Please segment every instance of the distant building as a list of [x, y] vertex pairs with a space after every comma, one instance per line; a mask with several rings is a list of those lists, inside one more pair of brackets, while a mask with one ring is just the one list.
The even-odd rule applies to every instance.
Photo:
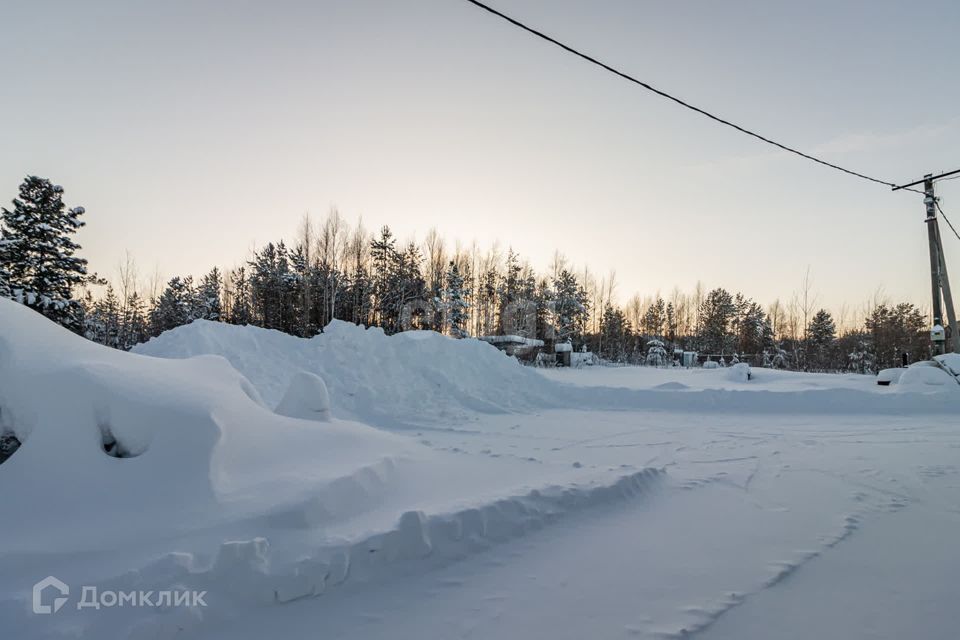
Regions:
[[501, 335], [497, 336], [480, 336], [478, 339], [489, 343], [509, 355], [518, 357], [520, 359], [525, 359], [533, 360], [544, 346], [544, 342], [538, 339], [528, 338], [517, 335]]
[[573, 347], [571, 343], [555, 343], [554, 348], [556, 359], [556, 366], [563, 366], [570, 367], [572, 363], [572, 359]]

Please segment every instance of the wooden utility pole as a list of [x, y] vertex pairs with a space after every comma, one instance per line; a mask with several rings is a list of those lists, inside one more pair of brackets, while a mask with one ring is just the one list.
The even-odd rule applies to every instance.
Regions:
[[939, 331], [945, 333], [942, 313], [941, 296], [941, 253], [937, 238], [938, 234], [934, 191], [932, 174], [927, 174], [924, 178], [924, 201], [926, 213], [925, 222], [927, 226], [930, 262], [933, 306], [932, 308], [933, 330], [932, 336], [934, 355], [941, 355], [944, 351], [946, 335], [939, 336], [937, 327], [940, 327]]
[[[896, 187], [892, 190], [908, 188], [922, 183], [925, 209], [925, 222], [927, 226], [930, 260], [933, 325], [931, 331], [934, 355], [939, 355], [947, 351], [960, 352], [960, 339], [957, 322], [943, 250], [937, 215], [937, 202], [934, 189], [934, 180], [959, 173], [960, 169], [935, 176], [927, 173], [922, 180]], [[944, 324], [944, 306], [948, 323]]]

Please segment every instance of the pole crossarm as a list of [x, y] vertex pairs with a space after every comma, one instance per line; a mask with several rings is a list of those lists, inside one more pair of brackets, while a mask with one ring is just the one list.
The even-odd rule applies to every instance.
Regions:
[[[925, 177], [910, 183], [892, 187], [892, 191], [904, 189], [924, 183], [927, 177]], [[960, 169], [959, 169], [928, 177], [934, 181], [938, 179], [943, 178], [960, 173]]]

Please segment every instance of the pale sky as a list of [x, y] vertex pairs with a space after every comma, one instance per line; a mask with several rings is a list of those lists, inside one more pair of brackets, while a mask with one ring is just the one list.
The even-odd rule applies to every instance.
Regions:
[[[93, 269], [110, 276], [127, 249], [145, 273], [158, 267], [166, 277], [239, 264], [253, 246], [293, 235], [305, 211], [320, 217], [334, 204], [352, 224], [361, 216], [369, 230], [389, 223], [400, 238], [422, 238], [433, 225], [448, 239], [510, 246], [543, 270], [555, 249], [600, 274], [616, 269], [619, 299], [703, 283], [740, 291], [763, 302], [789, 297], [809, 264], [823, 304], [858, 306], [880, 285], [890, 297], [929, 305], [928, 259], [921, 195], [897, 193], [786, 154], [697, 116], [553, 47], [460, 0], [70, 2], [8, 1], [0, 4], [0, 198], [6, 206], [26, 173], [48, 177], [64, 186], [68, 206], [85, 205], [87, 228], [78, 236]], [[650, 83], [763, 134], [864, 173], [900, 183], [960, 166], [959, 2], [946, 1], [682, 1], [490, 0], [491, 4]], [[938, 185], [944, 211], [960, 224], [960, 180]], [[960, 242], [943, 227], [948, 265], [960, 283]]]

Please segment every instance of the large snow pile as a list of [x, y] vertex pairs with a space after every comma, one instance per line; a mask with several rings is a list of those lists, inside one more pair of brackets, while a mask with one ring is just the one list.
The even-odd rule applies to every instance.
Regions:
[[202, 527], [268, 503], [275, 509], [302, 498], [305, 490], [410, 449], [410, 442], [357, 423], [339, 422], [321, 424], [279, 416], [264, 405], [254, 387], [223, 358], [208, 355], [188, 360], [157, 359], [114, 351], [79, 338], [21, 305], [0, 298], [0, 430], [22, 443], [0, 467], [0, 486], [5, 487], [2, 509], [3, 550], [47, 549], [70, 540], [71, 545], [103, 544], [105, 532], [122, 539], [156, 527], [157, 520]]
[[321, 334], [307, 340], [279, 332], [251, 326], [236, 326], [197, 320], [189, 325], [179, 327], [134, 348], [135, 353], [171, 358], [213, 354], [224, 357], [255, 385], [269, 406], [276, 406], [293, 378], [303, 371], [321, 376], [329, 390], [334, 415], [390, 426], [459, 420], [472, 412], [495, 412], [563, 404], [563, 393], [553, 384], [485, 342], [473, 339], [455, 340], [430, 331], [414, 331], [388, 336], [379, 328], [368, 329], [342, 321], [332, 321]]

